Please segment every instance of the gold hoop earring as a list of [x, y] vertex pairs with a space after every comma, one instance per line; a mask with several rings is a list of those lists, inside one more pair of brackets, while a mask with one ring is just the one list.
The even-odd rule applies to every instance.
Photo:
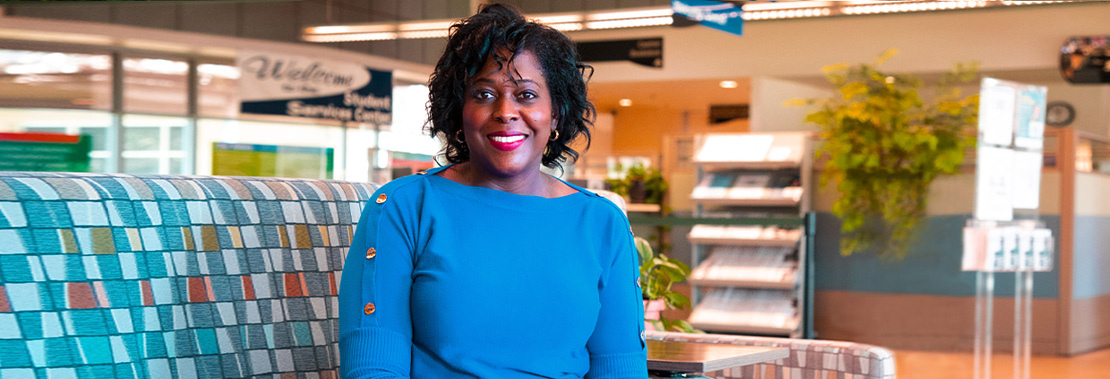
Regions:
[[455, 137], [456, 141], [461, 143], [465, 142], [465, 141], [462, 134], [463, 130], [461, 129], [455, 133]]
[[557, 141], [560, 135], [558, 130], [557, 129], [552, 132], [554, 132], [552, 136], [549, 140], [552, 141]]

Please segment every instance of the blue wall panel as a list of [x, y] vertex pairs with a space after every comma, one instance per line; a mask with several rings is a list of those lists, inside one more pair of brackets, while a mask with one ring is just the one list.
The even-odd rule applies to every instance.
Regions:
[[1100, 216], [1076, 216], [1073, 253], [1073, 299], [1082, 299], [1110, 295], [1110, 279], [1106, 273], [1110, 268], [1110, 217]]
[[[962, 249], [962, 229], [971, 215], [946, 215], [929, 217], [922, 225], [924, 229], [910, 247], [908, 257], [902, 261], [890, 261], [881, 259], [871, 252], [857, 253], [847, 257], [841, 256], [839, 252], [841, 222], [839, 218], [827, 212], [819, 212], [817, 222], [815, 265], [815, 288], [818, 292], [823, 290], [928, 295], [975, 296], [975, 272], [960, 272]], [[1059, 269], [1054, 267], [1054, 271], [1034, 274], [1034, 298], [1059, 298]], [[995, 296], [1012, 297], [1014, 292], [1013, 273], [997, 273], [995, 277]], [[1057, 235], [1059, 230], [1059, 216], [1055, 215], [1041, 216], [1046, 225]], [[1101, 284], [1106, 288], [1109, 281]]]

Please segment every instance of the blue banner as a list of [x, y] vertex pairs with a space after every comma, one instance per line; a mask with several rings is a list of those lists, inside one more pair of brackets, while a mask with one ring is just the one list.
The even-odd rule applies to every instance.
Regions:
[[672, 9], [675, 15], [684, 17], [705, 26], [737, 35], [742, 35], [743, 20], [741, 17], [742, 11], [741, 7], [729, 2], [704, 0], [672, 0]]
[[241, 113], [277, 115], [378, 124], [391, 124], [392, 92], [392, 72], [380, 71], [359, 64], [269, 53], [242, 52], [238, 64], [242, 74], [240, 79]]

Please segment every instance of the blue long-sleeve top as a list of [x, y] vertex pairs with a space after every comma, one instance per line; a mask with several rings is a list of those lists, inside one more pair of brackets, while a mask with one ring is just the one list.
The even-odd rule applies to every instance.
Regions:
[[519, 195], [487, 188], [469, 186], [435, 175], [441, 168], [419, 175], [400, 178], [383, 186], [373, 195], [360, 220], [342, 273], [339, 296], [341, 376], [347, 378], [647, 378], [645, 345], [643, 337], [643, 309], [638, 278], [637, 257], [627, 219], [615, 205], [593, 193], [572, 185], [578, 193], [556, 198]]

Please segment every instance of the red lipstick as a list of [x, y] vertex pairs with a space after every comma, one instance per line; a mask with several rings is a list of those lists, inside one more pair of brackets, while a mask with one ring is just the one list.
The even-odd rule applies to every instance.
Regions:
[[511, 151], [522, 145], [527, 137], [524, 133], [509, 131], [501, 131], [488, 134], [486, 137], [495, 148], [502, 151]]

